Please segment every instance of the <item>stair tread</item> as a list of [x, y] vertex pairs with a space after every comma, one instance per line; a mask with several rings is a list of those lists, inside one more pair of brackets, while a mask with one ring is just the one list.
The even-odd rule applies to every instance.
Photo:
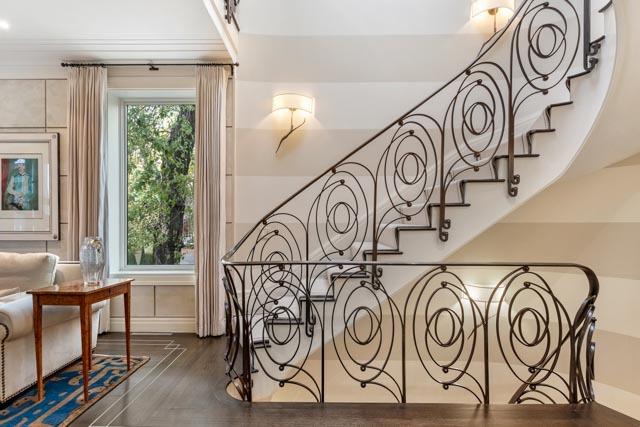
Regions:
[[299, 317], [300, 311], [299, 299], [293, 296], [287, 295], [277, 300], [277, 303], [274, 304], [275, 307], [281, 307], [291, 311], [291, 313]]
[[319, 277], [314, 278], [310, 286], [311, 286], [309, 293], [312, 300], [318, 299], [333, 298], [331, 287], [330, 283], [326, 277], [317, 276]]
[[[540, 157], [540, 154], [532, 153], [530, 154], [514, 154], [515, 159], [516, 158], [536, 158]], [[494, 160], [499, 159], [504, 159], [509, 158], [509, 157], [508, 153], [504, 155], [498, 155], [494, 157]]]
[[549, 110], [553, 108], [559, 107], [572, 105], [575, 102], [571, 101], [563, 101], [565, 102], [554, 103], [547, 106], [546, 109]]
[[542, 128], [538, 129], [533, 129], [527, 132], [527, 135], [533, 135], [539, 133], [551, 133], [556, 132], [556, 129], [554, 128]]
[[[397, 248], [378, 242], [377, 249], [377, 254], [402, 254], [402, 252]], [[373, 253], [373, 242], [364, 241], [359, 251], [364, 255], [369, 255]], [[360, 244], [355, 244], [359, 247], [360, 247]]]
[[[360, 247], [361, 252], [362, 251], [366, 251], [374, 249], [373, 248], [373, 242], [368, 241], [364, 241], [366, 242], [363, 242], [361, 248], [359, 243], [354, 244], [354, 246]], [[396, 249], [392, 247], [379, 242], [377, 243], [378, 251], [394, 250]]]
[[408, 230], [419, 230], [430, 231], [435, 230], [437, 229], [428, 225], [412, 225], [401, 223], [395, 223], [391, 224], [383, 225], [389, 229]]
[[345, 266], [342, 270], [337, 266], [328, 268], [326, 273], [328, 278], [331, 280], [331, 278], [365, 278], [369, 276], [368, 272], [361, 270], [357, 267], [351, 266]]
[[586, 70], [579, 72], [568, 76], [567, 75], [566, 80], [572, 80], [586, 75], [590, 74], [592, 70]]
[[[351, 255], [355, 257], [360, 254], [364, 256], [372, 253], [373, 249], [373, 243], [370, 241], [365, 241], [352, 244], [350, 249]], [[393, 254], [398, 253], [397, 249], [379, 242], [378, 241], [377, 250], [378, 253], [382, 253]]]
[[497, 178], [499, 179], [491, 178], [486, 178], [484, 179], [467, 179], [461, 180], [461, 183], [502, 183], [506, 182], [506, 179]]
[[[453, 203], [444, 203], [445, 207], [469, 207], [472, 205], [471, 204], [463, 202], [455, 202]], [[428, 207], [438, 207], [442, 205], [440, 202], [429, 203]]]
[[264, 332], [264, 321], [263, 316], [254, 316], [251, 321], [250, 328], [251, 326], [251, 335], [252, 341], [254, 345], [268, 344], [269, 340], [268, 341], [267, 336]]

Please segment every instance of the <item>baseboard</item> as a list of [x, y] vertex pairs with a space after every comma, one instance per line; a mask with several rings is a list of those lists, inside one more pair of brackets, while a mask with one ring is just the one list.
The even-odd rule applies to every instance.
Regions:
[[[159, 333], [163, 332], [186, 333], [195, 333], [196, 329], [196, 318], [186, 318], [180, 317], [176, 318], [170, 317], [157, 317], [153, 318], [131, 318], [131, 332], [148, 332]], [[125, 328], [124, 318], [110, 318], [110, 331], [115, 332], [124, 332]]]

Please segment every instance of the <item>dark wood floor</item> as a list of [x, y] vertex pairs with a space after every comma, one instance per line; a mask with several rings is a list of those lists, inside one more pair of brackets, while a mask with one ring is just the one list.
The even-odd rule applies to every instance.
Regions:
[[[223, 359], [224, 339], [199, 339], [192, 335], [133, 336], [133, 355], [150, 355], [151, 360], [122, 384], [106, 396], [75, 421], [72, 426], [231, 426], [369, 426], [373, 425], [420, 426], [640, 426], [639, 422], [596, 404], [581, 407], [538, 405], [493, 405], [489, 408], [472, 405], [452, 405], [332, 404], [321, 405], [309, 404], [248, 404], [235, 401], [225, 393], [226, 382]], [[108, 334], [100, 338], [96, 352], [102, 354], [124, 354], [124, 344], [122, 334]]]

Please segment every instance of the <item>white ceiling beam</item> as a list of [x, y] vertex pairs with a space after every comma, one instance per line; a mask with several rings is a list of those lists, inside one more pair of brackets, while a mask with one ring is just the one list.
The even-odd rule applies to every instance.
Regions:
[[204, 5], [228, 52], [232, 62], [238, 62], [238, 49], [239, 41], [238, 32], [232, 24], [228, 24], [225, 19], [225, 15], [223, 7], [224, 0], [203, 0]]

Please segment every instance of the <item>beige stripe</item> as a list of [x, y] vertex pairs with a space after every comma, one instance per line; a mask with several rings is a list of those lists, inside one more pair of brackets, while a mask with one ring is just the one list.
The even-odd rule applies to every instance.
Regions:
[[640, 369], [638, 369], [638, 362], [640, 359], [640, 339], [605, 331], [597, 330], [595, 335], [596, 349], [596, 369], [595, 367], [596, 380], [601, 383], [612, 385], [635, 394], [640, 394]]
[[[469, 19], [469, 0], [388, 0], [367, 0], [365, 8], [361, 0], [324, 0], [320, 2], [308, 1], [271, 0], [251, 2], [251, 7], [242, 8], [242, 33], [303, 36], [316, 35], [373, 35], [448, 34], [478, 31], [486, 32], [492, 28], [493, 22], [491, 16]], [[502, 27], [502, 18], [497, 23]]]
[[640, 222], [640, 188], [637, 184], [640, 180], [640, 166], [628, 166], [604, 169], [579, 179], [563, 181], [559, 182], [535, 197], [502, 221], [504, 222], [543, 223], [603, 223], [626, 222]]
[[481, 34], [426, 35], [414, 36], [327, 36], [295, 37], [240, 34], [242, 49], [240, 61], [243, 65], [239, 70], [239, 79], [251, 81], [295, 82], [305, 81], [328, 82], [405, 81], [446, 81], [466, 66], [487, 37]]
[[[466, 261], [487, 262], [497, 260], [503, 261], [554, 262], [576, 262], [592, 267], [598, 275], [623, 278], [640, 279], [640, 264], [637, 257], [640, 252], [640, 223], [581, 223], [577, 224], [541, 223], [498, 223], [450, 257], [448, 261]], [[451, 231], [455, 233], [455, 224]]]
[[[299, 83], [290, 82], [237, 81], [237, 105], [242, 114], [238, 115], [236, 127], [250, 129], [263, 129], [282, 130], [288, 128], [290, 117], [286, 111], [272, 113], [272, 99], [274, 94], [284, 92], [293, 92], [311, 95], [316, 98], [315, 112], [307, 121], [302, 132], [314, 129], [382, 129], [436, 90], [443, 86], [441, 81], [399, 82], [315, 82], [311, 81]], [[441, 110], [444, 116], [444, 109], [440, 103], [434, 103], [428, 110], [435, 115]]]
[[636, 166], [640, 165], [640, 153], [637, 154], [619, 162], [610, 166], [609, 168], [614, 168], [628, 166]]
[[[285, 142], [277, 156], [275, 150], [284, 130], [274, 130], [236, 129], [237, 141], [236, 150], [238, 159], [242, 159], [237, 166], [237, 175], [254, 176], [316, 176], [325, 171], [327, 167], [346, 155], [377, 132], [376, 130], [306, 130], [295, 135]], [[367, 162], [372, 165], [378, 162]], [[376, 157], [380, 153], [376, 151]]]

